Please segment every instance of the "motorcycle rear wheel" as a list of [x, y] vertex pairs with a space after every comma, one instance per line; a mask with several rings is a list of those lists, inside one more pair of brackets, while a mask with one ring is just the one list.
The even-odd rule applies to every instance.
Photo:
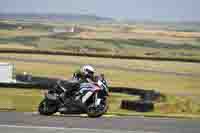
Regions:
[[44, 99], [44, 101], [43, 99], [39, 105], [38, 110], [38, 112], [42, 115], [48, 115], [46, 116], [52, 115], [57, 112], [58, 108], [55, 101], [47, 100], [49, 99]]

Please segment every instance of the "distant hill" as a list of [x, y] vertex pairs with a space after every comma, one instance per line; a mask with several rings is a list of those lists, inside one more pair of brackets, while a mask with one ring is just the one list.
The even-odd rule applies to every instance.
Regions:
[[23, 20], [28, 19], [40, 21], [50, 20], [51, 21], [64, 21], [81, 22], [109, 22], [114, 21], [114, 19], [107, 17], [101, 17], [94, 15], [77, 14], [44, 14], [28, 13], [0, 13], [0, 19], [12, 19]]

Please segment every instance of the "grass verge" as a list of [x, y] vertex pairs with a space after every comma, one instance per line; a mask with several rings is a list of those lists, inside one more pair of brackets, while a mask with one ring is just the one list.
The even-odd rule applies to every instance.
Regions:
[[[26, 72], [33, 75], [40, 76], [46, 76], [50, 77], [63, 78], [67, 79], [71, 77], [73, 72], [81, 66], [81, 65], [90, 63], [90, 64], [94, 65], [98, 72], [104, 73], [111, 86], [120, 86], [136, 88], [153, 89], [162, 93], [167, 94], [175, 94], [196, 95], [200, 95], [200, 89], [199, 78], [195, 76], [179, 76], [172, 73], [166, 74], [168, 73], [150, 72], [146, 71], [157, 71], [166, 72], [166, 71], [179, 73], [188, 73], [196, 75], [200, 74], [199, 68], [200, 64], [196, 63], [165, 62], [146, 61], [134, 60], [128, 60], [112, 59], [94, 58], [78, 57], [80, 58], [69, 56], [50, 56], [38, 55], [4, 54], [0, 54], [3, 57], [18, 57], [24, 59], [43, 59], [53, 61], [59, 61], [66, 62], [66, 64], [49, 64], [44, 62], [40, 63], [34, 62], [26, 62], [20, 61], [6, 60], [0, 59], [1, 62], [10, 62], [16, 65], [16, 73], [21, 73]], [[133, 71], [125, 71], [115, 67], [121, 67], [126, 68], [133, 69]], [[113, 66], [114, 67], [105, 68], [101, 67], [105, 65]], [[136, 71], [141, 69], [145, 71]]]
[[[167, 97], [166, 101], [160, 101], [157, 105], [156, 103], [155, 111], [151, 112], [143, 113], [136, 112], [123, 109], [120, 109], [120, 104], [122, 99], [133, 100], [139, 99], [138, 98], [138, 97], [126, 95], [124, 94], [115, 93], [111, 93], [111, 95], [109, 101], [109, 109], [107, 113], [108, 115], [125, 116], [136, 116], [155, 117], [159, 117], [180, 118], [200, 118], [200, 103], [195, 103], [194, 99], [191, 99], [195, 97], [187, 98], [179, 97], [175, 96], [171, 96]], [[7, 107], [8, 110], [12, 109], [17, 111], [20, 112], [33, 112], [37, 111], [37, 108], [39, 104], [43, 97], [43, 96], [40, 90], [27, 90], [23, 89], [7, 88], [0, 88], [0, 112], [3, 108], [3, 112]], [[165, 108], [160, 108], [163, 107]]]

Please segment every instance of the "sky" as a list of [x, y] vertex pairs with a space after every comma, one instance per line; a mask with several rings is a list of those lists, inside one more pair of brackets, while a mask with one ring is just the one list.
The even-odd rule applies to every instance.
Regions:
[[0, 12], [19, 13], [70, 13], [87, 14], [91, 14], [104, 17], [110, 17], [121, 20], [125, 19], [134, 20], [141, 20], [164, 21], [200, 21], [200, 0], [0, 0]]

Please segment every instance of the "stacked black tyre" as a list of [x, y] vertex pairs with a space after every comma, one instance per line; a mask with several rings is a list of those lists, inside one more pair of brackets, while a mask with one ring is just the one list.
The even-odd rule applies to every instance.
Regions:
[[154, 105], [152, 101], [145, 101], [141, 100], [135, 101], [126, 100], [122, 100], [121, 104], [121, 108], [124, 109], [133, 110], [139, 112], [149, 112], [154, 110]]

